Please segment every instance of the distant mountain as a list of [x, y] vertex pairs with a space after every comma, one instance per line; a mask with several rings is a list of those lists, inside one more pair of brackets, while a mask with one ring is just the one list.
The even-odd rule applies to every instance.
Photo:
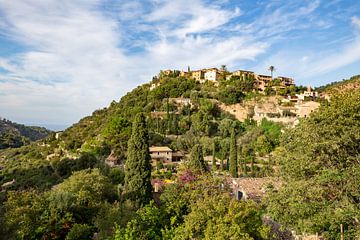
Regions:
[[46, 129], [46, 128], [34, 126], [25, 126], [25, 125], [12, 122], [6, 119], [0, 119], [0, 149], [20, 147], [34, 141], [44, 138], [49, 135], [51, 131]]

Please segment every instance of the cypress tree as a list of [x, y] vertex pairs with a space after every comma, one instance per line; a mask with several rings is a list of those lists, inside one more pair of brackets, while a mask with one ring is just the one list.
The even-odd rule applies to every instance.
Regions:
[[237, 154], [236, 139], [235, 128], [232, 128], [231, 134], [230, 145], [230, 152], [229, 169], [230, 173], [232, 177], [236, 178], [238, 177], [237, 160]]
[[192, 149], [191, 151], [190, 158], [190, 162], [189, 167], [193, 170], [203, 172], [201, 171], [206, 171], [206, 166], [203, 155], [202, 148], [200, 144], [196, 144]]
[[152, 186], [151, 185], [151, 166], [150, 162], [151, 158], [149, 152], [148, 138], [148, 133], [144, 114], [140, 113], [135, 118], [132, 129], [132, 134], [130, 138], [128, 143], [127, 160], [125, 166], [125, 190], [128, 198], [137, 202], [141, 205], [147, 204], [151, 199]]
[[216, 151], [216, 144], [214, 139], [212, 148], [212, 170], [215, 171], [217, 170], [216, 159], [215, 155]]

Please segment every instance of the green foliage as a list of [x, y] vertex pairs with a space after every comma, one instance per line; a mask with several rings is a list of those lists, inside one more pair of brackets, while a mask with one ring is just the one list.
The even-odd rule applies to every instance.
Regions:
[[218, 96], [220, 101], [228, 105], [233, 104], [239, 103], [244, 99], [245, 95], [242, 91], [234, 86], [225, 86], [227, 87], [220, 88], [219, 91]]
[[44, 138], [49, 135], [51, 131], [41, 127], [27, 126], [20, 124], [15, 123], [5, 119], [0, 119], [0, 149], [9, 148], [20, 147], [24, 145], [28, 144], [32, 141], [36, 141]]
[[111, 169], [108, 176], [113, 184], [122, 184], [123, 186], [125, 178], [125, 174], [123, 170], [119, 168], [113, 167], [115, 168], [111, 168]]
[[131, 137], [128, 144], [128, 148], [127, 159], [125, 167], [125, 187], [128, 198], [139, 202], [139, 204], [145, 204], [150, 201], [152, 188], [150, 180], [151, 170], [149, 149], [148, 140], [148, 131], [146, 126], [145, 117], [144, 115], [140, 113], [136, 117], [133, 124], [132, 133]]
[[215, 140], [213, 140], [212, 147], [212, 171], [216, 171], [217, 170], [216, 157], [216, 144]]
[[230, 152], [229, 169], [230, 173], [232, 177], [237, 178], [238, 176], [238, 168], [237, 170], [238, 165], [237, 160], [237, 150], [236, 139], [235, 128], [232, 128], [231, 134], [230, 145]]
[[41, 226], [42, 226], [42, 220], [41, 216], [43, 212], [47, 207], [47, 202], [44, 195], [34, 190], [19, 192], [8, 192], [7, 200], [4, 205], [5, 211], [4, 220], [5, 218], [5, 225], [1, 227], [5, 227], [9, 236], [1, 236], [10, 239], [39, 239], [44, 231]]
[[104, 200], [108, 200], [112, 201], [114, 199], [113, 190], [112, 186], [109, 180], [106, 176], [102, 175], [99, 169], [88, 169], [76, 172], [75, 172], [67, 179], [62, 183], [56, 186], [56, 187], [52, 192], [50, 196], [52, 200], [52, 204], [59, 208], [65, 209], [69, 209], [74, 204], [81, 206], [91, 207], [96, 206]]
[[150, 239], [161, 239], [162, 234], [160, 230], [163, 228], [164, 220], [164, 216], [161, 210], [155, 206], [154, 202], [152, 200], [150, 203], [137, 211], [133, 219], [128, 223], [125, 231], [125, 235], [124, 239], [132, 240], [133, 239], [140, 239], [138, 240], [145, 239], [143, 240]]
[[282, 139], [282, 147], [277, 159], [282, 163], [281, 173], [287, 184], [278, 192], [270, 195], [269, 205], [268, 209], [274, 218], [282, 223], [302, 231], [313, 232], [321, 232], [329, 239], [339, 239], [339, 227], [340, 223], [344, 225], [346, 238], [353, 239], [360, 236], [360, 226], [357, 220], [360, 213], [358, 206], [360, 199], [358, 184], [360, 178], [358, 162], [360, 155], [360, 92], [351, 92], [346, 95], [334, 97], [328, 106], [324, 106], [310, 118], [303, 121], [295, 128], [289, 131]]
[[69, 232], [66, 237], [66, 240], [72, 240], [87, 239], [91, 239], [94, 231], [93, 227], [85, 224], [74, 224], [74, 225]]
[[201, 146], [200, 144], [196, 144], [192, 149], [191, 151], [189, 163], [189, 168], [197, 172], [202, 172], [207, 170], [207, 167], [204, 160], [202, 147]]
[[56, 160], [52, 161], [52, 167], [56, 174], [63, 179], [68, 178], [72, 173], [72, 172], [90, 168], [91, 169], [96, 167], [100, 167], [104, 164], [96, 158], [94, 154], [88, 153], [82, 153], [79, 158], [74, 159], [66, 158], [60, 160]]
[[130, 137], [131, 133], [131, 126], [130, 122], [126, 120], [122, 117], [120, 116], [116, 116], [108, 122], [103, 132], [104, 137], [108, 143], [108, 144], [112, 146], [112, 150], [113, 149], [115, 154], [121, 158], [125, 158], [125, 154], [127, 149], [127, 142]]
[[263, 225], [260, 213], [254, 204], [250, 202], [238, 201], [226, 195], [211, 195], [200, 199], [191, 206], [191, 212], [184, 218], [184, 223], [175, 230], [175, 235], [174, 239], [245, 239], [267, 239], [269, 229]]

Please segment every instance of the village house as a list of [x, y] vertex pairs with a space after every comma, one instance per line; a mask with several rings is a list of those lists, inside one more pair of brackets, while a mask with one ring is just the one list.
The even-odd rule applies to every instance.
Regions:
[[314, 100], [319, 97], [319, 96], [318, 92], [314, 91], [313, 90], [309, 85], [307, 88], [307, 91], [304, 91], [304, 92], [300, 94], [296, 94], [296, 96], [297, 96], [299, 100], [303, 101], [308, 100]]
[[[243, 79], [248, 78], [252, 78], [255, 80], [254, 85], [254, 89], [262, 92], [267, 88], [265, 87], [270, 87], [272, 80], [273, 80], [271, 76], [257, 74], [252, 71], [244, 70], [237, 70], [231, 73], [225, 72], [216, 68], [200, 69], [191, 72], [189, 67], [188, 71], [180, 71], [179, 76], [188, 78], [192, 78], [197, 81], [201, 83], [205, 83], [206, 81], [210, 81], [218, 85], [219, 80], [226, 74], [225, 78], [228, 80], [233, 76], [238, 76]], [[280, 81], [280, 85], [276, 88], [283, 88], [295, 85], [293, 79], [288, 77], [280, 76], [276, 78]], [[169, 75], [176, 71], [170, 70], [162, 70], [161, 73], [163, 75]], [[150, 91], [159, 86], [159, 82], [158, 84], [153, 83], [150, 88]]]
[[257, 90], [262, 91], [264, 91], [266, 87], [268, 87], [269, 86], [271, 81], [272, 81], [272, 77], [271, 76], [263, 75], [259, 75], [255, 74], [255, 85], [257, 89]]
[[309, 85], [307, 88], [307, 91], [304, 91], [304, 96], [313, 98], [317, 98], [319, 96], [318, 92], [314, 91], [313, 90]]
[[217, 68], [210, 68], [212, 69], [207, 69], [205, 70], [204, 79], [209, 81], [216, 82], [219, 80], [220, 80], [222, 74], [220, 72]]
[[164, 164], [168, 164], [178, 162], [183, 158], [183, 154], [180, 152], [174, 152], [173, 150], [166, 146], [153, 146], [149, 148], [152, 164], [153, 166], [157, 166], [155, 165], [160, 162]]
[[181, 77], [191, 77], [191, 72], [181, 71], [180, 74]]
[[227, 76], [228, 78], [226, 79], [230, 79], [232, 75], [233, 76], [238, 76], [242, 78], [255, 78], [255, 73], [251, 71], [243, 70], [238, 70], [231, 73], [231, 74]]
[[195, 70], [197, 71], [192, 71], [191, 73], [191, 77], [195, 79], [197, 81], [198, 81], [202, 82], [204, 78], [204, 72], [205, 74], [204, 70]]
[[294, 81], [293, 79], [288, 77], [279, 76], [275, 79], [279, 79], [280, 81], [281, 86], [286, 87], [292, 86], [295, 85]]

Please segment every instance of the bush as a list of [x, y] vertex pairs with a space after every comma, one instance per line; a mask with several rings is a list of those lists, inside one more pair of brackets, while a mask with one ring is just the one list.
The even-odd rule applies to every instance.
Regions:
[[90, 226], [85, 224], [74, 224], [74, 225], [68, 234], [67, 233], [66, 240], [70, 240], [91, 239], [92, 237], [93, 231], [93, 227]]

